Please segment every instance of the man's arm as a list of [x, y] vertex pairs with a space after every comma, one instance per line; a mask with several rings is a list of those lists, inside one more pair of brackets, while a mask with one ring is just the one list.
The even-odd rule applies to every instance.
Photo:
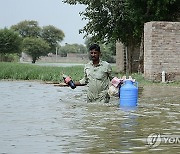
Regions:
[[112, 68], [110, 64], [108, 66], [108, 70], [107, 68], [108, 72], [108, 76], [110, 81], [115, 77], [112, 75]]
[[77, 81], [73, 83], [77, 86], [85, 86], [87, 84], [82, 84], [78, 81]]

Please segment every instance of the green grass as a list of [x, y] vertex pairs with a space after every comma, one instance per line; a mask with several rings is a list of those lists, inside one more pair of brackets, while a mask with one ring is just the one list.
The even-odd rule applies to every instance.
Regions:
[[0, 62], [0, 79], [4, 79], [21, 80], [33, 80], [50, 81], [57, 82], [62, 81], [62, 73], [66, 74], [72, 77], [73, 79], [78, 80], [82, 78], [83, 76], [83, 66], [65, 67], [61, 67], [45, 66], [41, 66], [30, 64], [16, 63]]
[[[46, 81], [59, 82], [63, 82], [62, 76], [62, 72], [63, 73], [72, 77], [73, 80], [76, 81], [80, 80], [83, 76], [83, 71], [84, 67], [82, 66], [65, 67], [45, 66], [40, 66], [32, 64], [17, 63], [7, 62], [0, 62], [0, 79], [21, 80], [33, 80]], [[180, 82], [178, 81], [170, 83], [165, 83], [149, 81], [144, 79], [143, 74], [141, 74], [135, 73], [130, 75], [138, 82], [140, 86], [147, 85], [155, 85], [153, 84], [160, 85], [165, 85], [180, 86]], [[119, 78], [126, 74], [123, 74], [118, 73], [114, 70], [116, 70], [115, 66], [113, 66], [113, 75]]]

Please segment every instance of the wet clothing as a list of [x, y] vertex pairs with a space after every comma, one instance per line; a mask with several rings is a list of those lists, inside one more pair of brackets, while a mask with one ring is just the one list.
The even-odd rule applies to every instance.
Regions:
[[112, 78], [113, 78], [111, 74], [112, 70], [111, 65], [108, 63], [104, 61], [100, 61], [98, 65], [96, 66], [93, 65], [92, 61], [89, 62], [89, 63], [85, 65], [84, 72], [84, 78], [80, 80], [80, 83], [83, 84], [87, 84], [88, 88], [87, 94], [88, 102], [101, 102], [108, 103], [110, 98], [108, 93], [109, 83]]

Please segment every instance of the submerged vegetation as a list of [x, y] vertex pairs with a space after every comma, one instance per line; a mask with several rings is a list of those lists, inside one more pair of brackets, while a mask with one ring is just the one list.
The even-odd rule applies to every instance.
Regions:
[[[0, 62], [0, 80], [4, 79], [13, 80], [33, 80], [44, 81], [59, 82], [63, 82], [62, 75], [63, 73], [72, 77], [73, 80], [76, 81], [80, 80], [83, 76], [83, 71], [84, 67], [82, 66], [61, 67], [53, 66], [39, 66], [34, 64], [22, 63], [2, 62]], [[138, 81], [138, 83], [142, 85], [153, 84], [158, 84], [163, 85], [165, 84], [161, 83], [150, 81], [144, 79], [143, 74], [139, 74], [135, 73], [134, 74], [130, 74], [131, 77], [137, 81]], [[113, 73], [115, 77], [121, 78], [124, 74], [116, 73], [116, 69], [114, 65], [113, 67]], [[170, 85], [180, 85], [180, 83], [178, 80], [177, 82], [167, 83]]]

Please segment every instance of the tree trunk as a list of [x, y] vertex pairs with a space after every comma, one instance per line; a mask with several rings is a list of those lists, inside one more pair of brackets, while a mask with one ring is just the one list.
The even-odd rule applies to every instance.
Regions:
[[34, 64], [36, 62], [36, 58], [32, 58], [32, 63]]
[[141, 41], [140, 48], [139, 60], [138, 73], [144, 73], [144, 32], [143, 32], [141, 37]]
[[128, 45], [127, 50], [127, 55], [126, 53], [127, 57], [127, 66], [126, 70], [127, 68], [126, 75], [127, 73], [130, 74], [132, 73], [132, 67], [134, 59], [133, 58], [134, 51], [135, 47], [135, 43], [133, 41], [132, 39]]
[[134, 72], [138, 72], [138, 64], [140, 45], [139, 43], [133, 40], [129, 41], [129, 43], [127, 49], [128, 50], [127, 53], [128, 62], [127, 69], [129, 69], [125, 72], [128, 72], [130, 74]]
[[3, 59], [3, 54], [0, 54], [0, 60], [2, 63]]

